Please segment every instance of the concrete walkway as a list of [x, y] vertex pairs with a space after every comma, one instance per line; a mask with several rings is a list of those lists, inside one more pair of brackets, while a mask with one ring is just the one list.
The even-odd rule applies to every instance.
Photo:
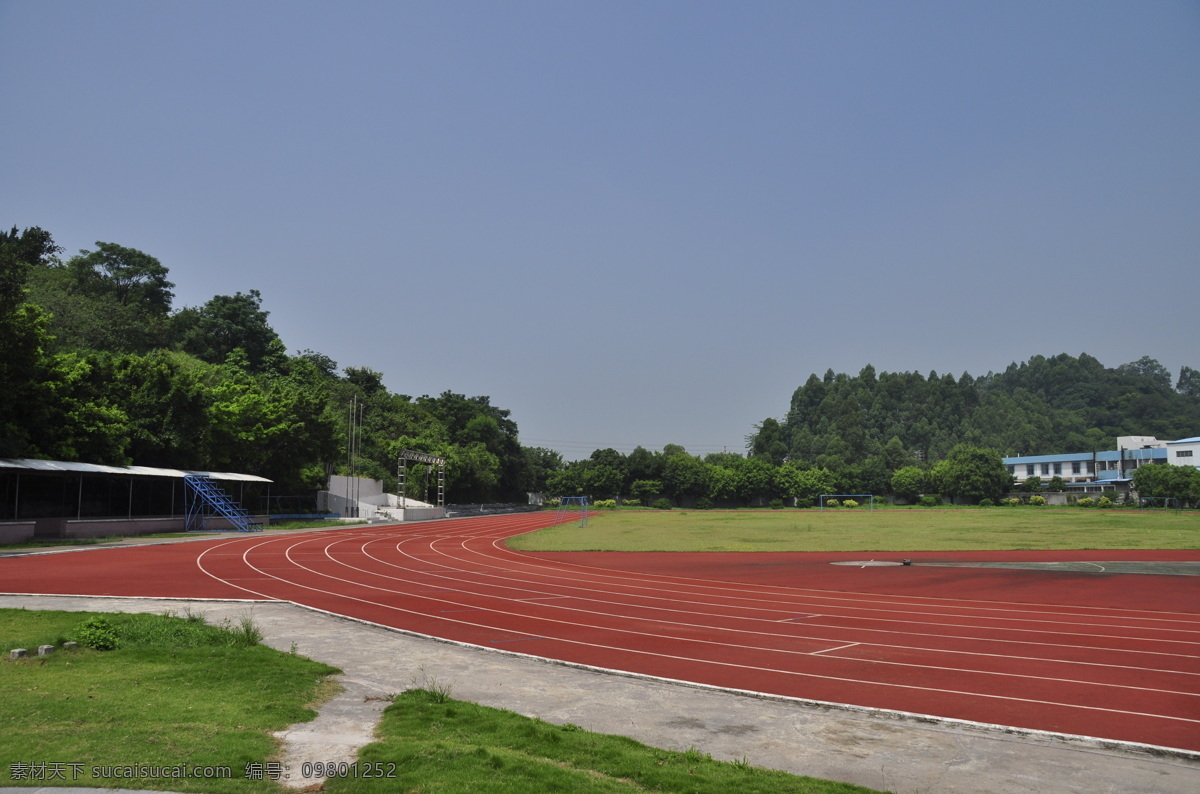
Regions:
[[[413, 636], [279, 602], [193, 601], [162, 599], [0, 595], [0, 607], [121, 612], [203, 612], [211, 623], [251, 616], [272, 648], [296, 652], [342, 669], [345, 691], [321, 709], [318, 719], [282, 732], [289, 786], [303, 787], [320, 781], [300, 777], [303, 761], [352, 761], [359, 747], [368, 742], [388, 696], [414, 686], [448, 687], [452, 697], [510, 710], [558, 724], [573, 723], [592, 731], [624, 735], [653, 746], [682, 751], [693, 747], [720, 760], [746, 759], [753, 765], [853, 783], [899, 794], [926, 792], [1089, 792], [1200, 792], [1200, 753], [1155, 753], [1077, 737], [1061, 737], [751, 695], [546, 662], [517, 655]], [[29, 793], [36, 788], [0, 789]]]

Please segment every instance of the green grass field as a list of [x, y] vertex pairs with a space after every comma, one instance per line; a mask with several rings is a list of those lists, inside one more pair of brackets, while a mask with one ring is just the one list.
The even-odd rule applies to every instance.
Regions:
[[[745, 762], [720, 762], [698, 751], [675, 752], [648, 747], [629, 738], [595, 733], [570, 725], [558, 726], [507, 711], [449, 699], [444, 691], [415, 689], [400, 694], [385, 712], [379, 731], [381, 739], [360, 752], [360, 775], [329, 779], [325, 789], [333, 794], [354, 794], [376, 792], [481, 792], [523, 794], [530, 792], [627, 792], [640, 791], [760, 794], [806, 793], [811, 794], [869, 794], [871, 789], [757, 768]], [[362, 769], [395, 777], [361, 777]]]
[[[246, 779], [247, 764], [265, 764], [277, 753], [277, 742], [270, 732], [314, 718], [313, 704], [336, 691], [328, 676], [339, 672], [333, 667], [259, 645], [257, 629], [246, 621], [228, 626], [208, 626], [199, 613], [183, 616], [104, 614], [120, 647], [110, 650], [58, 650], [48, 656], [8, 661], [8, 650], [25, 647], [33, 655], [39, 645], [60, 645], [64, 639], [83, 640], [82, 623], [95, 615], [86, 613], [5, 609], [0, 611], [0, 750], [0, 786], [64, 785], [208, 792], [278, 792], [280, 787], [275, 781]], [[176, 779], [172, 774], [137, 774], [155, 768], [178, 768], [185, 765], [189, 776]], [[194, 777], [197, 768], [217, 777]]]
[[[58, 650], [48, 656], [0, 662], [0, 787], [83, 786], [197, 792], [283, 792], [289, 790], [270, 777], [271, 765], [278, 763], [279, 743], [272, 733], [314, 717], [313, 707], [336, 692], [332, 667], [260, 645], [257, 629], [248, 620], [226, 626], [208, 626], [199, 612], [179, 617], [142, 614], [108, 614], [0, 609], [0, 649], [35, 648], [84, 636], [82, 626], [95, 617], [106, 620], [119, 647], [109, 650]], [[870, 789], [755, 768], [746, 762], [721, 762], [699, 751], [673, 752], [650, 747], [624, 737], [593, 733], [572, 725], [558, 726], [510, 712], [452, 699], [448, 687], [430, 681], [395, 697], [377, 731], [378, 741], [363, 749], [354, 773], [329, 779], [322, 790], [332, 792], [605, 792], [650, 790], [668, 792], [806, 792], [810, 794], [870, 794]]]
[[1058, 549], [1200, 549], [1200, 513], [1029, 507], [1015, 508], [907, 510], [760, 510], [726, 511], [675, 510], [669, 511], [614, 511], [591, 517], [583, 529], [576, 520], [509, 540], [510, 548], [529, 551], [864, 551], [917, 551]]

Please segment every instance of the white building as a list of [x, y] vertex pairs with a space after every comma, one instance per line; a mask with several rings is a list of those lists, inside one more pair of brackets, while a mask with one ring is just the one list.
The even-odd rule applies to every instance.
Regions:
[[1165, 442], [1168, 458], [1168, 463], [1175, 465], [1189, 465], [1200, 469], [1200, 436], [1175, 441]]

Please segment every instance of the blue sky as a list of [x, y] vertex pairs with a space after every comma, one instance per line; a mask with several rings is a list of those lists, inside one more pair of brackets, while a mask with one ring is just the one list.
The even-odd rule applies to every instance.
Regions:
[[525, 446], [552, 446], [573, 460], [601, 447], [684, 445], [693, 453], [741, 449], [756, 422], [785, 414], [792, 391], [813, 372], [910, 371], [981, 375], [1037, 354], [1089, 353], [1112, 367], [1150, 354], [1177, 375], [1181, 364], [1199, 368], [1196, 297], [1200, 290], [1200, 4], [1191, 0], [947, 2], [178, 2], [0, 1], [0, 75], [5, 107], [0, 154], [0, 225], [46, 227], [71, 254], [102, 240], [144, 250], [170, 267], [178, 307], [256, 288], [289, 350], [316, 349], [345, 366], [371, 366], [396, 393], [486, 395], [513, 414]]

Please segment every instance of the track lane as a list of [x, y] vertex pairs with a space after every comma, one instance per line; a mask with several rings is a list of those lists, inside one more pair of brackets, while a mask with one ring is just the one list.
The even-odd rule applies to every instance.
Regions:
[[[711, 579], [703, 568], [677, 569], [681, 555], [606, 555], [607, 567], [594, 565], [597, 556], [525, 554], [509, 551], [501, 539], [542, 526], [548, 517], [538, 515], [246, 538], [191, 544], [194, 578], [189, 584], [177, 571], [186, 554], [174, 552], [175, 574], [164, 574], [162, 554], [137, 557], [135, 569], [150, 576], [133, 578], [151, 589], [193, 589], [192, 595], [280, 598], [412, 631], [505, 650], [740, 689], [1135, 741], [1200, 751], [1200, 615], [1177, 611], [1063, 603], [955, 598], [945, 571], [936, 572], [936, 584], [894, 592], [874, 576], [875, 593], [857, 587], [866, 579], [840, 571], [841, 587], [799, 587], [739, 574], [744, 581], [720, 578], [745, 566], [744, 558]], [[114, 556], [106, 573], [85, 578], [77, 564], [50, 567], [72, 570], [88, 587], [112, 590], [118, 577], [109, 575], [131, 561]], [[803, 562], [813, 555], [790, 555], [793, 567], [814, 571], [805, 582], [830, 582], [830, 573]], [[7, 560], [0, 560], [0, 581], [9, 581]], [[1169, 579], [1176, 586], [1183, 577], [1136, 577], [1140, 581]], [[970, 575], [959, 568], [950, 573], [960, 579]]]

